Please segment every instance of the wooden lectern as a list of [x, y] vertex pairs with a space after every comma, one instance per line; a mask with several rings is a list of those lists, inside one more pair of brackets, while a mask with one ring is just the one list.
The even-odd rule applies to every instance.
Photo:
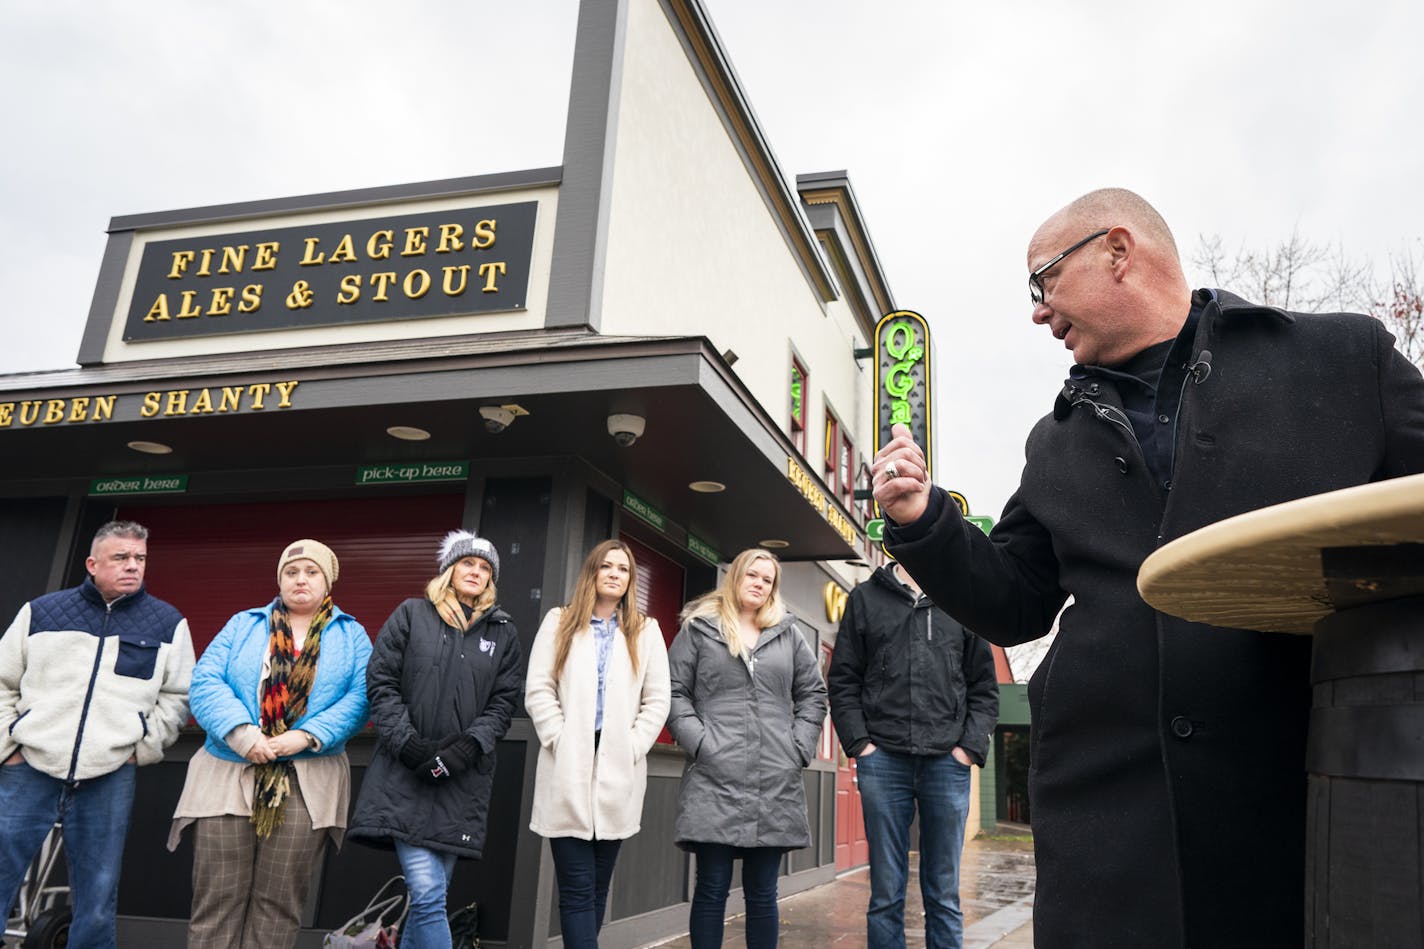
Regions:
[[1313, 635], [1313, 704], [1305, 768], [1309, 773], [1307, 814], [1306, 945], [1316, 947], [1424, 947], [1424, 478], [1423, 474], [1336, 491], [1251, 512], [1208, 526], [1160, 548], [1142, 564], [1137, 584], [1142, 597], [1154, 608], [1189, 620], [1223, 627]]

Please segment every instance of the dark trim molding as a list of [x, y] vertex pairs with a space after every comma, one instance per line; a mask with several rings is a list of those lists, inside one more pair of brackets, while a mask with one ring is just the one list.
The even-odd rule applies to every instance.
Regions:
[[102, 363], [108, 337], [114, 317], [126, 264], [134, 239], [132, 232], [111, 233], [107, 241], [95, 289], [76, 361], [80, 365], [93, 365]]
[[608, 226], [608, 197], [611, 190], [627, 16], [627, 0], [580, 3], [564, 145], [563, 174], [557, 210], [545, 316], [545, 327], [585, 326], [597, 331], [601, 325], [601, 296]]
[[115, 217], [111, 219], [109, 232], [231, 221], [287, 213], [337, 209], [413, 200], [456, 196], [560, 184], [563, 169], [551, 167], [429, 181], [252, 201]]

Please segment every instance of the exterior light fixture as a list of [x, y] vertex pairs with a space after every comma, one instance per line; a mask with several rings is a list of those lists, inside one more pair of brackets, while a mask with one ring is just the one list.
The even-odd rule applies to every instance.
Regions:
[[407, 441], [422, 441], [427, 440], [432, 436], [429, 431], [417, 427], [397, 425], [386, 428], [387, 434], [394, 438]]
[[689, 483], [688, 487], [694, 492], [708, 494], [720, 493], [726, 490], [726, 485], [720, 482], [712, 480], [699, 480]]
[[135, 451], [148, 454], [161, 455], [171, 454], [174, 449], [170, 446], [160, 442], [141, 440], [127, 441], [127, 447]]
[[769, 538], [758, 542], [759, 546], [769, 549], [781, 549], [789, 547], [789, 542], [783, 539]]

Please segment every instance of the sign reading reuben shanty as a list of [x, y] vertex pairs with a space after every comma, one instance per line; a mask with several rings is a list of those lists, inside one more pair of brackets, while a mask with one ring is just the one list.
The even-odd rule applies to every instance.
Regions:
[[126, 342], [515, 310], [524, 307], [529, 278], [537, 202], [413, 213], [399, 216], [150, 242], [144, 249], [124, 333]]

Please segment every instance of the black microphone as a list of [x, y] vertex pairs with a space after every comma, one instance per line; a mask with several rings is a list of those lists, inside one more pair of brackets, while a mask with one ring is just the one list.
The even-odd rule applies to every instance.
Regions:
[[1188, 370], [1192, 375], [1196, 384], [1200, 384], [1210, 375], [1212, 354], [1210, 350], [1203, 349], [1200, 353], [1196, 362], [1188, 367]]

